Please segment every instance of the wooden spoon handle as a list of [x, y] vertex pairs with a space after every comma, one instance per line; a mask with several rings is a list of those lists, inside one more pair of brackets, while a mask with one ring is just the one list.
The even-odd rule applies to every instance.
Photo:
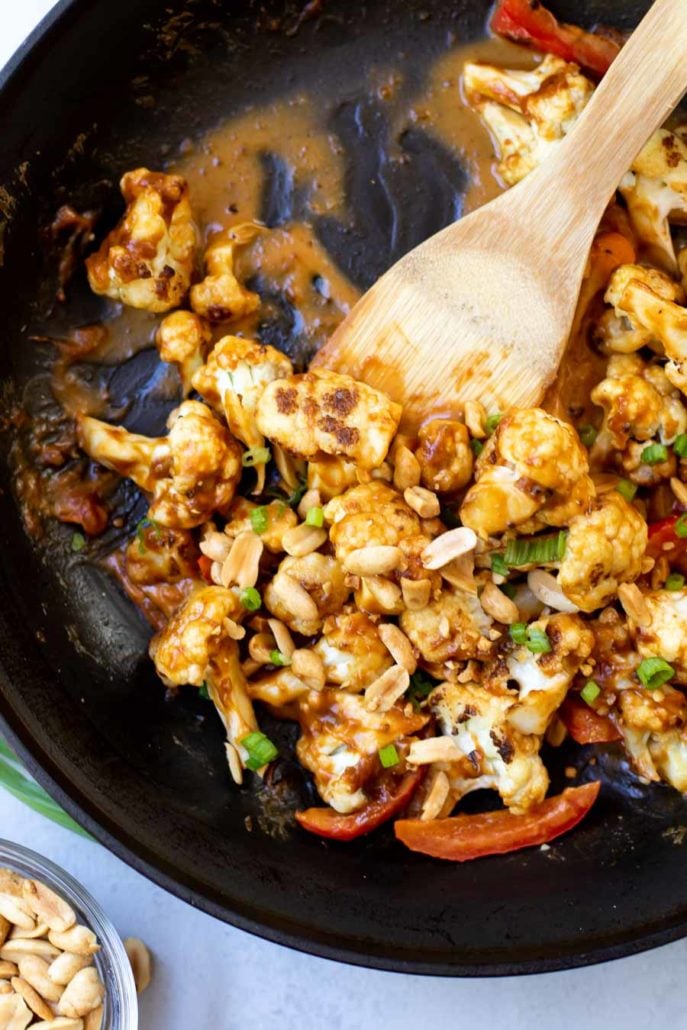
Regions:
[[[661, 125], [687, 89], [687, 0], [655, 0], [653, 5], [611, 66], [574, 129], [562, 143], [557, 153], [523, 183], [535, 193], [544, 222], [552, 220], [559, 232], [570, 216], [571, 244], [575, 244], [574, 222], [585, 209], [592, 223], [599, 218], [620, 180], [652, 133]], [[521, 199], [528, 205], [525, 188]]]

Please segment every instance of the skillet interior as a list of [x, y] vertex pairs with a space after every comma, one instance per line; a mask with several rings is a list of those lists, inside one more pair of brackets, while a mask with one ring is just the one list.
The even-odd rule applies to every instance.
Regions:
[[[0, 710], [23, 757], [53, 794], [113, 850], [168, 888], [222, 918], [276, 940], [327, 956], [389, 969], [468, 975], [541, 971], [628, 953], [682, 935], [687, 927], [687, 897], [681, 827], [687, 826], [687, 805], [668, 788], [643, 788], [626, 770], [614, 750], [576, 752], [582, 778], [607, 779], [600, 803], [582, 827], [546, 852], [533, 851], [458, 867], [401, 851], [388, 832], [343, 848], [265, 822], [265, 798], [230, 787], [224, 764], [219, 722], [193, 693], [169, 704], [145, 656], [146, 632], [128, 603], [100, 571], [68, 553], [68, 532], [58, 531], [49, 560], [40, 557], [24, 534], [8, 489], [0, 496], [4, 546], [0, 555], [4, 602], [0, 616], [0, 660], [4, 668]], [[369, 68], [398, 61], [418, 82], [427, 66], [456, 36], [464, 41], [480, 35], [488, 5], [480, 0], [371, 0], [366, 4], [325, 0], [321, 16], [297, 25], [297, 8], [236, 2], [74, 3], [62, 7], [0, 93], [5, 145], [0, 156], [0, 207], [6, 219], [1, 277], [4, 321], [1, 377], [36, 408], [45, 403], [45, 381], [34, 379], [52, 351], [27, 341], [29, 333], [83, 324], [98, 317], [99, 305], [76, 279], [67, 312], [48, 316], [55, 290], [55, 259], [40, 232], [61, 202], [104, 208], [103, 222], [116, 217], [118, 174], [143, 162], [154, 168], [168, 157], [168, 144], [201, 133], [247, 102], [262, 102], [296, 86], [331, 95], [332, 117], [347, 149], [349, 206], [356, 214], [353, 234], [322, 222], [318, 231], [350, 278], [364, 288], [401, 252], [448, 222], [459, 209], [466, 174], [457, 162], [420, 133], [406, 141], [411, 157], [404, 173], [379, 190], [371, 181], [384, 171], [384, 122], [362, 99]], [[145, 400], [128, 410], [139, 431], [157, 430], [172, 401], [148, 351], [108, 378], [110, 393], [123, 404], [144, 387]], [[565, 17], [631, 27], [648, 2], [577, 2], [550, 4]], [[275, 187], [265, 205], [274, 223], [294, 200]], [[287, 764], [284, 783], [297, 796], [307, 789]], [[137, 519], [136, 498], [122, 490], [120, 511]], [[288, 323], [273, 328], [288, 347], [298, 347]], [[558, 786], [572, 757], [564, 751], [556, 758]]]

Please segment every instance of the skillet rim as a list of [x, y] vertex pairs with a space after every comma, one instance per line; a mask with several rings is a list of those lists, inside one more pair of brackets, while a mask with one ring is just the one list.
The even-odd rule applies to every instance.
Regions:
[[[260, 938], [313, 956], [364, 968], [415, 975], [476, 978], [528, 975], [581, 968], [638, 954], [687, 937], [687, 912], [673, 925], [662, 930], [641, 932], [631, 931], [626, 939], [585, 949], [582, 937], [579, 950], [544, 958], [472, 963], [405, 959], [371, 953], [362, 946], [323, 943], [306, 927], [298, 928], [270, 912], [264, 912], [251, 905], [252, 916], [248, 917], [221, 905], [196, 888], [166, 872], [143, 856], [143, 849], [125, 828], [123, 820], [107, 828], [100, 820], [102, 815], [63, 769], [44, 750], [29, 727], [9, 703], [5, 691], [10, 685], [10, 678], [0, 662], [0, 731], [34, 778], [95, 840], [136, 871], [181, 900], [220, 920]], [[14, 80], [30, 74], [40, 46], [44, 46], [64, 28], [70, 17], [76, 18], [88, 0], [58, 0], [25, 39], [0, 71], [0, 97], [10, 88]]]

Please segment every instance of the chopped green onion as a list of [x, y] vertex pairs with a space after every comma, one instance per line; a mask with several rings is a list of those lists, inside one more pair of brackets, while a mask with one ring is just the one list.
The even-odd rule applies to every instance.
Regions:
[[509, 573], [509, 569], [502, 555], [494, 552], [491, 556], [491, 571], [495, 574], [500, 576], [507, 577]]
[[204, 681], [199, 689], [199, 694], [203, 699], [209, 700], [210, 698], [208, 685], [206, 681]]
[[245, 451], [242, 456], [242, 465], [247, 468], [265, 464], [270, 461], [270, 452], [268, 448], [264, 447], [255, 447]]
[[486, 430], [487, 434], [491, 435], [495, 430], [498, 426], [502, 418], [502, 413], [495, 413], [487, 417], [485, 425]]
[[542, 537], [522, 538], [512, 540], [507, 543], [504, 555], [505, 565], [517, 567], [521, 566], [547, 564], [559, 561], [564, 557], [566, 548], [567, 532], [562, 530], [556, 534]]
[[665, 589], [672, 591], [677, 591], [683, 589], [685, 582], [685, 576], [678, 573], [671, 573], [668, 577], [665, 583]]
[[239, 596], [240, 602], [245, 609], [251, 612], [255, 612], [261, 607], [262, 601], [259, 591], [253, 587], [249, 587], [242, 590]]
[[400, 759], [396, 748], [394, 744], [390, 744], [378, 750], [379, 759], [384, 769], [391, 768], [399, 764]]
[[270, 663], [275, 666], [282, 667], [292, 664], [290, 658], [277, 649], [275, 649], [270, 652]]
[[262, 505], [255, 508], [251, 511], [250, 516], [251, 525], [254, 532], [260, 535], [268, 530], [269, 522], [269, 513], [266, 506]]
[[545, 654], [551, 652], [552, 648], [547, 634], [545, 631], [535, 627], [529, 627], [527, 633], [526, 647], [532, 654]]
[[315, 506], [308, 509], [306, 516], [306, 524], [312, 527], [321, 528], [324, 523], [324, 512], [322, 507], [318, 506]]
[[676, 536], [679, 538], [683, 539], [687, 538], [687, 512], [678, 519], [674, 527]]
[[479, 457], [485, 447], [482, 441], [477, 439], [473, 439], [469, 442], [474, 455], [477, 457]]
[[589, 680], [581, 691], [581, 697], [587, 704], [591, 706], [601, 693], [601, 689], [597, 683], [593, 680]]
[[527, 644], [527, 623], [515, 623], [510, 625], [509, 630], [510, 636], [514, 643], [521, 645]]
[[239, 741], [240, 745], [244, 747], [249, 756], [245, 763], [246, 767], [255, 772], [278, 757], [278, 750], [264, 733], [257, 731], [251, 733]]
[[584, 446], [589, 448], [593, 445], [597, 438], [598, 434], [598, 430], [591, 424], [587, 424], [579, 427], [578, 432], [579, 437]]
[[637, 675], [641, 683], [649, 690], [653, 690], [657, 689], [670, 680], [675, 675], [675, 670], [668, 662], [661, 658], [646, 658], [640, 664], [637, 669]]
[[517, 589], [515, 585], [507, 582], [500, 585], [499, 588], [504, 595], [511, 599], [513, 599], [517, 593]]
[[419, 708], [421, 701], [425, 700], [436, 686], [438, 685], [438, 681], [434, 679], [421, 669], [418, 669], [410, 678], [410, 685], [405, 695], [413, 704], [414, 708]]
[[687, 434], [681, 434], [676, 437], [673, 446], [674, 452], [681, 458], [687, 458]]
[[656, 443], [648, 446], [642, 451], [640, 459], [642, 463], [649, 465], [655, 465], [660, 464], [666, 461], [668, 457], [668, 451], [666, 446], [662, 444]]
[[622, 479], [618, 483], [615, 488], [627, 502], [632, 502], [636, 494], [638, 489], [637, 485], [627, 480]]
[[76, 532], [72, 534], [71, 543], [71, 551], [77, 553], [81, 551], [86, 547], [86, 539], [83, 534]]

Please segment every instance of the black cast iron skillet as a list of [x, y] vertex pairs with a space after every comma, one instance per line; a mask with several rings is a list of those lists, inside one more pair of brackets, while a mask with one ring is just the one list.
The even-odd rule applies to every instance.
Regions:
[[[390, 970], [453, 975], [507, 974], [558, 969], [625, 955], [678, 938], [687, 931], [687, 864], [680, 827], [687, 826], [687, 806], [673, 790], [639, 785], [612, 747], [554, 755], [554, 789], [564, 786], [564, 766], [576, 763], [580, 780], [603, 778], [601, 799], [584, 825], [545, 852], [536, 850], [459, 866], [424, 859], [395, 845], [390, 830], [345, 847], [321, 841], [287, 825], [264, 793], [231, 787], [225, 768], [219, 720], [195, 691], [167, 701], [145, 655], [147, 632], [132, 608], [98, 567], [69, 555], [67, 529], [51, 529], [47, 556], [33, 547], [21, 528], [5, 473], [2, 512], [0, 647], [2, 728], [35, 775], [75, 817], [124, 860], [189, 902], [239, 927], [319, 955]], [[351, 225], [321, 220], [317, 231], [351, 279], [366, 288], [398, 255], [459, 213], [466, 175], [458, 162], [417, 129], [401, 141], [408, 158], [398, 174], [386, 162], [387, 130], [383, 115], [364, 94], [370, 68], [402, 65], [410, 86], [417, 86], [430, 62], [454, 40], [480, 36], [488, 7], [484, 0], [325, 0], [319, 16], [298, 23], [298, 8], [268, 2], [152, 0], [63, 0], [5, 72], [0, 85], [0, 204], [4, 225], [1, 289], [3, 382], [35, 412], [52, 406], [44, 371], [54, 351], [26, 338], [95, 320], [101, 309], [77, 275], [67, 307], [52, 314], [56, 263], [41, 231], [62, 201], [102, 209], [101, 228], [113, 222], [120, 208], [116, 183], [122, 171], [143, 163], [157, 168], [180, 139], [197, 136], [248, 102], [262, 102], [294, 88], [317, 90], [331, 103], [331, 124], [346, 148]], [[150, 349], [117, 370], [95, 370], [109, 388], [111, 408], [131, 427], [155, 433], [175, 399]], [[597, 19], [629, 29], [649, 5], [644, 1], [551, 2], [558, 14], [589, 24]], [[268, 187], [264, 212], [273, 224], [299, 207], [276, 169]], [[286, 806], [307, 800], [308, 786], [288, 760], [277, 772]], [[299, 342], [287, 312], [264, 332], [296, 354]], [[123, 488], [116, 501], [131, 525], [141, 507], [135, 495]], [[285, 749], [294, 732], [285, 725], [270, 730]]]

